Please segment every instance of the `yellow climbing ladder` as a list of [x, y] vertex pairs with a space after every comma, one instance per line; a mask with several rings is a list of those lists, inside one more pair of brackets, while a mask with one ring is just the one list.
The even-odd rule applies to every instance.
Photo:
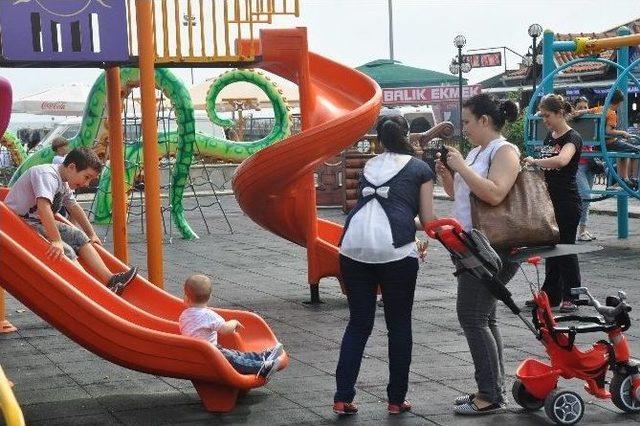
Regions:
[[[172, 65], [181, 65], [211, 63], [251, 62], [255, 60], [257, 51], [239, 52], [235, 43], [236, 39], [255, 40], [259, 39], [259, 28], [267, 24], [271, 24], [274, 16], [300, 16], [299, 0], [155, 0], [153, 4], [153, 29], [157, 64]], [[129, 49], [131, 56], [138, 56], [137, 35], [135, 26], [136, 18], [135, 0], [127, 0], [127, 21], [129, 37]]]
[[8, 426], [24, 426], [25, 423], [22, 411], [11, 388], [11, 383], [7, 378], [1, 366], [0, 367], [0, 409], [4, 418], [5, 424]]

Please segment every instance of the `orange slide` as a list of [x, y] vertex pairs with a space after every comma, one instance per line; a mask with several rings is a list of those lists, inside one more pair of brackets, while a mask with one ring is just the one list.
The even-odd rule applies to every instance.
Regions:
[[[224, 413], [233, 409], [239, 393], [264, 385], [264, 380], [253, 375], [243, 375], [235, 371], [225, 358], [207, 342], [179, 335], [177, 319], [184, 308], [183, 301], [159, 289], [140, 276], [129, 285], [122, 298], [112, 293], [88, 273], [79, 269], [66, 258], [56, 261], [45, 260], [46, 241], [0, 201], [0, 285], [35, 313], [82, 346], [107, 360], [128, 368], [152, 374], [192, 380], [206, 410]], [[260, 351], [276, 345], [276, 338], [264, 320], [253, 313], [221, 309], [215, 310], [226, 319], [236, 318], [246, 327], [238, 334], [220, 337], [220, 343], [225, 346], [245, 351]], [[126, 271], [126, 266], [102, 248], [97, 248], [111, 271]], [[282, 358], [281, 369], [289, 363], [286, 353]], [[7, 190], [0, 187], [0, 200], [4, 200]]]
[[325, 161], [350, 146], [370, 128], [377, 118], [381, 105], [381, 89], [372, 79], [357, 71], [307, 51], [306, 28], [281, 30], [261, 30], [261, 46], [262, 62], [257, 66], [295, 82], [299, 85], [302, 122], [301, 133], [257, 152], [238, 167], [233, 182], [234, 193], [242, 210], [258, 224], [277, 235], [307, 248], [308, 260], [308, 281], [311, 286], [311, 302], [319, 302], [318, 284], [322, 277], [339, 277], [338, 245], [343, 226], [317, 217], [313, 171]]

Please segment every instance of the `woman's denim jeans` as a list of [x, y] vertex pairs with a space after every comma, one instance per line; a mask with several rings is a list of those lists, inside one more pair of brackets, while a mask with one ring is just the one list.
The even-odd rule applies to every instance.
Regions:
[[592, 197], [590, 192], [593, 186], [595, 176], [590, 170], [589, 172], [588, 164], [579, 164], [576, 179], [579, 193], [582, 200], [581, 213], [579, 225], [586, 226], [588, 219], [590, 202], [586, 201]]
[[359, 372], [365, 345], [372, 331], [375, 317], [377, 287], [381, 287], [384, 304], [384, 314], [388, 332], [389, 378], [387, 389], [389, 403], [400, 404], [405, 400], [408, 386], [408, 379], [412, 348], [412, 331], [411, 316], [419, 261], [411, 256], [397, 261], [379, 264], [374, 264], [359, 262], [340, 255], [341, 271], [349, 305], [350, 318], [343, 337], [339, 359], [336, 371], [336, 381], [337, 389], [333, 401], [352, 402], [355, 395], [355, 385]]
[[[478, 389], [478, 396], [491, 403], [504, 403], [504, 369], [502, 340], [496, 321], [496, 311], [497, 301], [487, 288], [486, 283], [467, 272], [458, 273], [457, 311], [458, 319], [466, 337], [475, 368], [475, 378]], [[503, 257], [503, 267], [498, 274], [498, 279], [506, 285], [515, 274], [518, 268], [518, 264], [506, 261]], [[457, 270], [461, 271], [461, 265], [454, 261]]]

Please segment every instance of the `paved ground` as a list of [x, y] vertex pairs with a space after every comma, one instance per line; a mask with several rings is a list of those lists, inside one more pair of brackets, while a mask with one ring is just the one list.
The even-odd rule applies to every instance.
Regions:
[[[263, 231], [240, 212], [232, 197], [223, 197], [224, 204], [235, 233], [230, 234], [217, 207], [209, 207], [206, 215], [213, 232], [208, 236], [195, 214], [189, 216], [202, 238], [195, 243], [176, 239], [165, 247], [166, 290], [178, 295], [181, 282], [189, 273], [202, 272], [214, 276], [216, 305], [256, 311], [266, 319], [291, 355], [290, 367], [278, 375], [264, 388], [251, 391], [231, 414], [215, 415], [204, 411], [190, 382], [147, 375], [122, 368], [105, 361], [80, 347], [9, 297], [8, 308], [10, 319], [20, 330], [16, 333], [0, 337], [0, 363], [16, 385], [14, 389], [30, 425], [111, 424], [258, 424], [262, 425], [339, 423], [344, 424], [515, 424], [526, 425], [549, 424], [542, 412], [524, 415], [512, 401], [508, 413], [484, 418], [462, 418], [451, 415], [451, 400], [460, 393], [474, 388], [472, 363], [455, 315], [455, 288], [451, 265], [443, 248], [433, 243], [426, 263], [421, 266], [414, 310], [414, 346], [409, 397], [414, 403], [414, 412], [393, 418], [388, 417], [384, 401], [387, 372], [386, 337], [382, 311], [378, 312], [375, 328], [368, 345], [359, 381], [357, 400], [362, 410], [356, 417], [338, 420], [331, 411], [335, 369], [340, 341], [348, 315], [346, 301], [335, 280], [323, 280], [320, 289], [324, 303], [316, 307], [305, 304], [307, 297], [305, 250]], [[591, 227], [605, 250], [580, 256], [584, 282], [600, 299], [621, 289], [627, 292], [630, 303], [638, 308], [631, 313], [633, 324], [628, 334], [634, 354], [640, 353], [640, 288], [637, 284], [640, 249], [640, 219], [630, 220], [631, 236], [626, 240], [616, 240], [616, 217], [594, 214]], [[499, 317], [505, 343], [506, 364], [510, 387], [517, 364], [529, 356], [544, 356], [541, 346], [514, 316], [501, 305]], [[583, 424], [628, 424], [640, 422], [640, 416], [623, 415], [610, 402], [597, 400], [580, 391], [587, 402], [587, 410]], [[131, 226], [131, 254], [134, 263], [145, 265], [145, 247], [138, 223]], [[518, 301], [527, 299], [528, 286], [520, 273], [510, 286]], [[319, 215], [340, 221], [345, 219], [339, 210], [321, 210]], [[561, 384], [579, 391], [583, 383], [572, 381]], [[450, 203], [440, 200], [437, 209], [444, 214]], [[590, 343], [605, 336], [584, 337], [581, 342]]]

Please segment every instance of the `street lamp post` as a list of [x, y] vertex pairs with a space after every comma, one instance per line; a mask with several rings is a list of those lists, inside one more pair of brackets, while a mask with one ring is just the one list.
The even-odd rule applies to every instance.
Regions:
[[464, 142], [462, 130], [462, 110], [463, 106], [462, 85], [462, 73], [470, 71], [471, 65], [467, 62], [463, 62], [462, 57], [462, 49], [466, 44], [466, 38], [462, 35], [457, 35], [454, 39], [454, 46], [458, 49], [457, 60], [452, 61], [450, 68], [451, 74], [458, 74], [458, 86], [459, 90], [458, 94], [459, 100], [459, 138], [461, 151], [464, 151]]
[[537, 38], [541, 35], [543, 31], [542, 27], [538, 24], [532, 24], [528, 29], [528, 33], [532, 40], [532, 75], [533, 79], [532, 88], [532, 97], [536, 90], [537, 74]]
[[393, 7], [392, 0], [388, 0], [388, 5], [389, 27], [389, 42], [390, 60], [394, 61], [394, 52], [393, 31]]

